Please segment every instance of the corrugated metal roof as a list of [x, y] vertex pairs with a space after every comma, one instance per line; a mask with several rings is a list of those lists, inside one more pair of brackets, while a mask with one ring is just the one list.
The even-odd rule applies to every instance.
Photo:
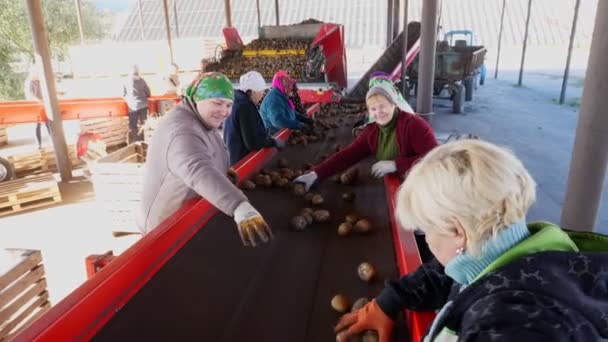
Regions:
[[[350, 47], [380, 46], [385, 44], [387, 0], [292, 0], [279, 2], [281, 24], [292, 24], [311, 18], [329, 22], [345, 24], [346, 44]], [[441, 14], [441, 23], [444, 32], [453, 29], [471, 29], [476, 35], [477, 43], [495, 47], [499, 31], [502, 0], [443, 0]], [[171, 28], [173, 38], [181, 38], [204, 37], [219, 37], [225, 24], [224, 0], [169, 0]], [[529, 42], [530, 46], [557, 45], [567, 44], [569, 37], [575, 0], [533, 0]], [[523, 39], [528, 0], [508, 0], [505, 14], [504, 45], [519, 45]], [[144, 40], [161, 40], [166, 38], [162, 0], [141, 0], [144, 26]], [[232, 0], [232, 14], [233, 26], [237, 28], [242, 36], [257, 36], [257, 23], [256, 0]], [[598, 0], [581, 1], [577, 34], [577, 43], [582, 44], [589, 43], [592, 32]], [[142, 41], [137, 2], [134, 2], [124, 23], [119, 27], [115, 36], [118, 41]], [[274, 0], [260, 0], [261, 25], [274, 25], [275, 20]], [[409, 20], [420, 20], [421, 4], [423, 0], [409, 0]], [[173, 5], [177, 1], [178, 33], [175, 27]]]

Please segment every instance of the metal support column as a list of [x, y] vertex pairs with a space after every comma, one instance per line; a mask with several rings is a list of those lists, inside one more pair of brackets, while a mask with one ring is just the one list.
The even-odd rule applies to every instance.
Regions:
[[499, 62], [501, 49], [502, 37], [504, 26], [504, 19], [506, 4], [506, 0], [503, 0], [502, 8], [501, 13], [500, 29], [499, 30], [498, 43], [497, 52], [496, 65], [495, 69], [494, 78], [497, 79], [499, 66]]
[[386, 28], [387, 32], [386, 38], [386, 46], [387, 48], [391, 45], [393, 36], [392, 29], [393, 31], [393, 26], [392, 22], [393, 18], [393, 0], [387, 0], [387, 23]]
[[72, 180], [72, 167], [68, 152], [67, 146], [63, 129], [62, 119], [56, 93], [55, 84], [50, 55], [47, 34], [44, 24], [41, 1], [39, 0], [26, 0], [27, 9], [29, 14], [29, 22], [35, 54], [36, 64], [42, 72], [40, 79], [42, 95], [46, 114], [48, 121], [55, 156], [62, 183]]
[[393, 12], [392, 10], [393, 15], [392, 24], [393, 22], [392, 36], [392, 40], [391, 42], [395, 40], [401, 31], [400, 30], [400, 0], [393, 0]]
[[168, 0], [163, 0], [164, 11], [165, 23], [167, 38], [169, 50], [170, 58], [170, 63], [174, 63], [174, 56], [173, 52], [171, 35], [170, 22], [168, 10]]
[[566, 63], [562, 85], [559, 104], [564, 104], [566, 95], [567, 84], [568, 82], [571, 57], [575, 36], [580, 4], [580, 0], [576, 0], [575, 8], [570, 38]]
[[280, 25], [279, 8], [279, 0], [275, 0], [275, 10], [276, 26], [278, 26]]
[[518, 86], [522, 86], [523, 82], [523, 71], [524, 67], [527, 44], [527, 43], [529, 31], [529, 25], [531, 16], [531, 12], [532, 0], [528, 0], [528, 9], [526, 21], [524, 38], [523, 45], [521, 61], [519, 76], [518, 82]]
[[606, 112], [608, 105], [608, 82], [608, 68], [606, 68], [605, 56], [608, 55], [608, 41], [605, 34], [608, 30], [608, 1], [598, 1], [595, 24], [586, 74], [575, 139], [569, 172], [566, 194], [561, 216], [561, 227], [581, 231], [593, 231], [596, 225], [608, 161], [608, 116]]
[[422, 7], [421, 32], [421, 41], [419, 59], [418, 84], [417, 106], [416, 111], [426, 120], [430, 122], [430, 117], [433, 113], [432, 101], [434, 80], [436, 43], [437, 25], [438, 0], [424, 0]]
[[403, 21], [404, 25], [403, 34], [404, 45], [403, 49], [402, 68], [401, 81], [402, 89], [402, 93], [406, 99], [409, 94], [409, 89], [406, 83], [407, 76], [406, 74], [407, 68], [406, 61], [408, 50], [408, 6], [409, 0], [404, 0]]
[[260, 27], [261, 29], [261, 16], [260, 11], [259, 0], [256, 0], [257, 19], [258, 29], [258, 31]]
[[224, 0], [225, 14], [226, 19], [226, 23], [227, 27], [232, 27], [231, 10], [231, 5], [230, 0]]

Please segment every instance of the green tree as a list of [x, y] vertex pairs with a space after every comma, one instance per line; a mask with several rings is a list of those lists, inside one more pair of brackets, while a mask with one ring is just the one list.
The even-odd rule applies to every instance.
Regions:
[[[14, 71], [10, 65], [26, 55], [32, 61], [34, 56], [27, 9], [23, 0], [0, 0], [0, 61], [0, 100], [14, 100], [23, 98], [22, 83], [25, 76]], [[69, 46], [78, 43], [80, 39], [75, 6], [73, 0], [42, 0], [45, 22], [51, 53], [56, 57], [62, 58], [66, 53]], [[82, 0], [81, 2], [85, 40], [90, 41], [104, 38], [107, 28], [106, 14], [99, 12], [92, 1]]]

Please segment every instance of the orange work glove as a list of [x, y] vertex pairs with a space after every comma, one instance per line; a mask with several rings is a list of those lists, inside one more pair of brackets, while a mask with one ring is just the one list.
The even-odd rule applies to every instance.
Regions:
[[393, 320], [385, 314], [374, 299], [369, 303], [357, 311], [343, 315], [335, 328], [338, 342], [347, 342], [351, 336], [362, 332], [366, 330], [374, 330], [378, 332], [379, 342], [389, 342], [391, 337], [394, 324]]

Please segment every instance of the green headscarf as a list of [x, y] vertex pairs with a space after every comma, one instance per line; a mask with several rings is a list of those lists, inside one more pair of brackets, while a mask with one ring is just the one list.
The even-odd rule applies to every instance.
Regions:
[[193, 102], [214, 98], [222, 98], [234, 100], [234, 90], [231, 82], [224, 74], [217, 72], [208, 72], [201, 75], [199, 79], [194, 81], [186, 90], [186, 97], [190, 98]]

